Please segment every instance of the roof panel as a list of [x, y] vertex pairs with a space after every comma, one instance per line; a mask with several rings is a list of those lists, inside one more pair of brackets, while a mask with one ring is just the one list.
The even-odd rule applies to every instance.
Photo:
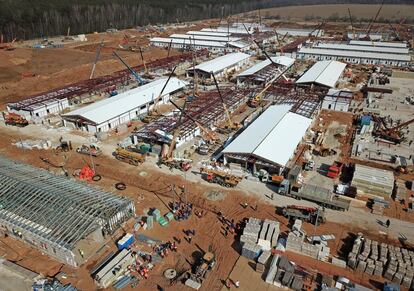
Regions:
[[351, 45], [357, 45], [368, 46], [372, 45], [378, 47], [386, 47], [403, 48], [407, 48], [408, 46], [409, 45], [405, 42], [374, 42], [370, 41], [354, 40], [350, 40], [349, 43]]
[[223, 37], [227, 38], [230, 34], [225, 32], [209, 31], [211, 30], [205, 31], [204, 29], [201, 31], [189, 31], [185, 34], [198, 35], [206, 35], [218, 37]]
[[214, 59], [200, 64], [196, 66], [195, 65], [195, 69], [209, 73], [211, 72], [215, 73], [223, 70], [237, 63], [250, 58], [250, 55], [243, 53], [232, 53]]
[[379, 53], [404, 54], [408, 54], [409, 50], [407, 47], [403, 48], [399, 47], [383, 47], [372, 45], [374, 44], [368, 45], [353, 45], [341, 43], [318, 43], [313, 47], [315, 48], [328, 49], [345, 50], [350, 51], [355, 51], [370, 52]]
[[173, 34], [168, 38], [187, 39], [191, 39], [208, 41], [221, 42], [236, 41], [240, 40], [240, 38], [234, 37], [220, 37], [205, 35], [199, 35], [179, 34]]
[[[238, 75], [238, 77], [241, 76], [249, 76], [254, 74], [271, 64], [270, 60], [266, 59], [267, 60], [258, 63], [249, 68]], [[271, 57], [272, 61], [276, 63], [286, 67], [290, 67], [295, 61], [295, 60], [289, 57], [283, 56], [279, 56], [275, 57]]]
[[[62, 116], [80, 116], [93, 122], [96, 124], [100, 124], [113, 118], [143, 105], [153, 100], [158, 97], [168, 78], [162, 78], [157, 80], [117, 95], [113, 97], [102, 100], [70, 112]], [[172, 77], [164, 90], [163, 95], [166, 95], [177, 90], [184, 88], [187, 84], [186, 82], [173, 77]]]
[[169, 44], [180, 44], [196, 45], [214, 47], [220, 47], [224, 48], [226, 45], [220, 42], [214, 41], [198, 40], [190, 39], [168, 38], [155, 37], [150, 39], [150, 42], [157, 42]]
[[335, 87], [335, 85], [346, 66], [346, 64], [340, 62], [334, 61], [320, 61], [316, 63], [295, 82], [299, 84], [308, 83], [316, 83], [330, 87]]

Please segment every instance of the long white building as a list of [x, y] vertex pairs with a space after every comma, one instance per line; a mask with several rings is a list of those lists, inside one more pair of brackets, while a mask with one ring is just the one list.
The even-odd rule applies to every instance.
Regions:
[[314, 84], [328, 87], [332, 88], [335, 87], [347, 64], [336, 61], [320, 61], [316, 63], [299, 78], [296, 82], [296, 84]]
[[409, 53], [409, 49], [406, 47], [392, 47], [369, 45], [357, 45], [342, 43], [316, 43], [312, 46], [313, 48], [324, 49], [335, 50], [348, 51], [369, 52], [385, 54], [399, 54], [406, 55]]
[[407, 54], [407, 55], [384, 53], [367, 52], [359, 51], [316, 48], [304, 47], [301, 47], [296, 54], [296, 59], [328, 60], [336, 60], [354, 64], [379, 65], [385, 65], [401, 67], [406, 67], [410, 64], [411, 56]]
[[[105, 99], [62, 115], [63, 121], [65, 126], [73, 127], [90, 132], [105, 132], [115, 128], [121, 124], [127, 123], [133, 119], [146, 114], [160, 94], [168, 78], [162, 78], [126, 92], [119, 94], [114, 97]], [[184, 88], [187, 83], [176, 78], [171, 78], [163, 92], [159, 104], [167, 103], [171, 95]]]
[[194, 67], [187, 70], [187, 75], [192, 76], [195, 72], [198, 77], [205, 79], [211, 79], [213, 73], [216, 78], [221, 78], [226, 76], [231, 73], [238, 71], [250, 63], [250, 55], [243, 53], [231, 53], [200, 64]]

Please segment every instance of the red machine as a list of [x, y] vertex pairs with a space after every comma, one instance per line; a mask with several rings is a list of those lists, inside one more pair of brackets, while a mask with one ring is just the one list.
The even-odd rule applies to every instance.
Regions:
[[333, 179], [337, 178], [341, 173], [343, 167], [343, 163], [336, 161], [329, 167], [328, 171], [327, 176]]
[[6, 126], [7, 125], [12, 125], [20, 127], [24, 127], [28, 125], [29, 124], [27, 120], [22, 116], [18, 114], [10, 112], [11, 113], [5, 114], [3, 113], [4, 118]]

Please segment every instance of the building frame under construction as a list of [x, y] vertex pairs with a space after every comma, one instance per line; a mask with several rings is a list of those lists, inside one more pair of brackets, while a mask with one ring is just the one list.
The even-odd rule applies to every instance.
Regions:
[[56, 176], [45, 170], [12, 161], [0, 156], [0, 230], [15, 238], [22, 240], [41, 251], [62, 262], [75, 267], [79, 266], [103, 244], [106, 235], [113, 233], [123, 223], [135, 214], [135, 208], [133, 203], [130, 199], [112, 194], [67, 178], [63, 176]]

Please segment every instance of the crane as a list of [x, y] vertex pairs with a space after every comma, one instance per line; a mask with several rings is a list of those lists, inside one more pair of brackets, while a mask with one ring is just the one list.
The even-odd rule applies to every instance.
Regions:
[[414, 119], [411, 119], [396, 126], [391, 128], [387, 128], [383, 123], [384, 127], [385, 128], [379, 128], [381, 129], [375, 131], [374, 134], [384, 139], [398, 144], [402, 142], [404, 139], [403, 133], [399, 132], [399, 130], [406, 126], [407, 126], [414, 122]]
[[184, 107], [182, 108], [181, 108], [175, 103], [171, 100], [169, 101], [182, 113], [197, 125], [200, 129], [205, 135], [203, 138], [207, 141], [210, 142], [214, 143], [215, 142], [219, 142], [220, 140], [216, 133], [209, 129], [205, 127], [199, 122], [192, 117], [184, 111]]
[[[167, 153], [166, 156], [162, 157], [162, 162], [165, 163], [166, 163], [172, 160], [172, 156], [176, 143], [182, 122], [183, 122], [184, 110], [186, 106], [186, 102], [185, 102], [181, 111], [180, 109], [180, 114], [178, 119], [176, 128], [174, 130], [171, 143]], [[178, 108], [172, 101], [169, 102], [171, 102]]]
[[223, 107], [225, 113], [227, 118], [228, 126], [227, 126], [224, 128], [231, 131], [240, 129], [240, 124], [235, 123], [232, 121], [230, 113], [224, 100], [218, 85], [217, 81], [213, 72], [210, 73], [212, 74], [215, 84], [215, 85], [219, 94]]
[[170, 74], [158, 96], [156, 99], [154, 99], [153, 109], [151, 111], [149, 107], [148, 106], [148, 111], [147, 115], [141, 120], [145, 123], [149, 123], [154, 120], [159, 115], [156, 107], [158, 103], [161, 98], [163, 93], [171, 78], [175, 71], [177, 66], [175, 66]]
[[144, 85], [146, 83], [131, 67], [120, 57], [116, 51], [113, 51], [114, 56], [116, 56], [122, 63], [131, 73], [135, 78], [140, 85]]
[[380, 11], [381, 11], [384, 4], [384, 1], [382, 1], [381, 5], [378, 10], [375, 16], [372, 20], [369, 25], [366, 33], [366, 37], [367, 39], [371, 37], [369, 36], [372, 28], [372, 27], [380, 13]]
[[357, 39], [355, 37], [355, 32], [353, 24], [353, 21], [350, 9], [348, 7], [348, 12], [350, 20], [351, 28], [353, 36], [353, 39]]
[[99, 61], [101, 50], [104, 45], [104, 41], [102, 40], [97, 49], [97, 53], [96, 56], [89, 79], [92, 79], [94, 75], [97, 63]]
[[144, 70], [145, 74], [148, 74], [148, 70], [146, 64], [145, 59], [144, 59], [141, 47], [138, 47], [139, 49], [140, 54], [141, 58], [142, 61], [144, 66]]

